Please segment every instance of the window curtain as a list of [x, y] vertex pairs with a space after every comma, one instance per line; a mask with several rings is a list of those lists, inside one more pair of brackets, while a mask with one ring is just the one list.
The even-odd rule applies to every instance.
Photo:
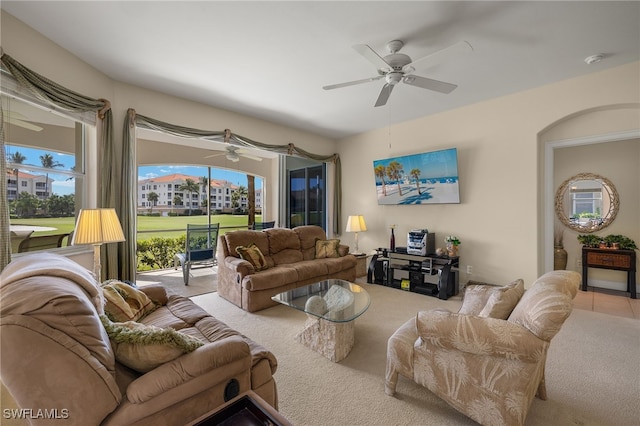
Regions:
[[[341, 166], [339, 154], [325, 155], [314, 154], [297, 147], [292, 143], [281, 145], [276, 145], [258, 142], [234, 133], [227, 129], [223, 131], [210, 131], [184, 127], [164, 122], [137, 114], [134, 109], [129, 109], [124, 127], [123, 164], [123, 177], [121, 193], [129, 195], [122, 200], [127, 204], [122, 206], [121, 215], [127, 246], [123, 252], [128, 260], [120, 263], [127, 265], [135, 266], [135, 217], [137, 209], [135, 195], [130, 189], [136, 187], [136, 161], [135, 157], [136, 147], [136, 127], [162, 132], [185, 138], [195, 138], [228, 143], [238, 146], [254, 148], [288, 155], [292, 155], [323, 162], [334, 162], [334, 198], [335, 208], [333, 212], [334, 233], [340, 234], [341, 226], [340, 222], [341, 212]], [[135, 276], [135, 269], [131, 273]]]
[[[113, 119], [109, 101], [102, 99], [93, 99], [72, 91], [29, 69], [0, 50], [0, 61], [17, 81], [37, 98], [56, 107], [72, 112], [95, 112], [102, 121], [102, 125], [97, 126], [100, 130], [100, 161], [102, 165], [100, 178], [101, 184], [100, 207], [115, 207], [115, 190], [118, 186], [116, 180], [118, 176], [116, 172], [115, 153], [115, 148], [113, 144]], [[117, 276], [117, 257], [118, 247], [114, 244], [110, 244], [102, 252], [102, 276]], [[6, 164], [4, 144], [4, 127], [2, 133], [2, 164], [3, 182], [0, 186], [0, 205], [7, 206], [6, 191]], [[10, 232], [9, 225], [8, 209], [3, 208], [0, 218], [0, 235], [4, 241], [9, 241]], [[7, 246], [8, 255], [3, 249], [0, 255], [0, 268], [3, 269], [10, 260], [10, 250]]]
[[6, 155], [5, 144], [4, 112], [1, 104], [0, 106], [0, 171], [2, 178], [0, 181], [0, 206], [4, 206], [0, 210], [0, 238], [3, 243], [0, 252], [0, 272], [11, 261], [10, 226], [7, 191], [8, 187], [7, 182]]

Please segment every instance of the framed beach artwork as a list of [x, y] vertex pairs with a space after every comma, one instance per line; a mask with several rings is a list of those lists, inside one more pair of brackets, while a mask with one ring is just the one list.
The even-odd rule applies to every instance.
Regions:
[[453, 203], [460, 203], [457, 154], [457, 148], [428, 152], [379, 160], [374, 160], [373, 164], [378, 204], [385, 205], [415, 205]]

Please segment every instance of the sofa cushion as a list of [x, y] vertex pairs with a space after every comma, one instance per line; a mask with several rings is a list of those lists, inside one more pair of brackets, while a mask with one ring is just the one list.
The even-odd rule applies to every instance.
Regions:
[[486, 304], [478, 316], [483, 317], [487, 317], [506, 320], [518, 303], [524, 292], [524, 282], [522, 279], [518, 279], [507, 285], [496, 289], [493, 291]]
[[247, 261], [252, 264], [252, 265], [257, 272], [268, 268], [267, 263], [260, 249], [253, 242], [248, 246], [237, 246], [236, 251], [242, 259]]
[[293, 228], [293, 230], [298, 235], [300, 242], [300, 246], [303, 257], [303, 260], [310, 260], [315, 258], [315, 245], [317, 240], [325, 240], [327, 239], [325, 231], [321, 227], [313, 225], [306, 225]]
[[106, 300], [104, 310], [106, 315], [113, 321], [117, 322], [132, 321], [136, 321], [140, 319], [157, 308], [151, 299], [143, 292], [123, 282], [116, 280], [109, 280], [102, 283], [102, 288], [105, 300]]
[[328, 240], [316, 240], [315, 247], [315, 258], [318, 259], [331, 258], [335, 258], [339, 257], [338, 248], [340, 244], [340, 239], [330, 239]]
[[536, 280], [532, 286], [525, 292], [520, 301], [508, 318], [508, 322], [513, 322], [523, 326], [541, 339], [549, 341], [555, 336], [572, 310], [572, 300], [575, 296], [580, 283], [580, 275], [574, 271], [561, 270], [548, 272]]
[[258, 274], [252, 274], [244, 278], [243, 285], [248, 291], [256, 291], [281, 287], [298, 282], [298, 272], [289, 265], [284, 266], [278, 266], [262, 271]]
[[161, 328], [131, 321], [123, 322], [111, 322], [106, 315], [101, 317], [102, 322], [113, 344], [116, 358], [120, 363], [139, 372], [147, 372], [186, 353], [190, 352], [205, 344], [200, 340], [179, 332], [170, 328]]
[[337, 258], [328, 258], [323, 260], [322, 263], [326, 266], [328, 275], [336, 274], [342, 271], [347, 270], [356, 266], [357, 262], [356, 258], [353, 256], [349, 256], [345, 255]]
[[[504, 286], [498, 286], [487, 284], [469, 285], [465, 290], [463, 303], [457, 314], [488, 317], [494, 315], [504, 316], [505, 310], [509, 311], [503, 319], [506, 319], [515, 306], [524, 291], [524, 284], [522, 280], [518, 279]], [[514, 295], [519, 295], [513, 306], [509, 306], [513, 301]], [[518, 289], [513, 291], [516, 287]]]
[[247, 247], [253, 243], [258, 247], [265, 257], [269, 252], [269, 243], [267, 235], [265, 232], [238, 230], [239, 231], [228, 232], [223, 236], [227, 246], [227, 252], [229, 256], [240, 257], [236, 250], [236, 247], [241, 246]]
[[327, 265], [323, 262], [313, 261], [302, 261], [291, 264], [286, 266], [293, 269], [297, 270], [298, 281], [308, 280], [314, 278], [322, 279], [327, 276], [328, 272]]

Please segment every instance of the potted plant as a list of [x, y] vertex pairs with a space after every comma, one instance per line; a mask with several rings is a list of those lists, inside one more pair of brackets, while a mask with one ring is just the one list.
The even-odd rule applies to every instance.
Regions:
[[636, 243], [631, 239], [625, 236], [615, 234], [611, 234], [604, 237], [604, 242], [606, 242], [609, 247], [614, 248], [626, 250], [633, 250], [637, 249]]
[[578, 241], [586, 247], [594, 248], [598, 248], [602, 239], [602, 238], [596, 235], [592, 234], [581, 234], [577, 236]]
[[461, 243], [457, 236], [452, 235], [450, 235], [445, 238], [445, 242], [447, 245], [448, 256], [453, 257], [457, 256], [458, 245], [462, 244]]

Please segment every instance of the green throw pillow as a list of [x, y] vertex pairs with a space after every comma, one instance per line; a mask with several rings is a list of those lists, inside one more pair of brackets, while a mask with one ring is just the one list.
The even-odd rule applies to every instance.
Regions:
[[205, 343], [195, 338], [170, 328], [161, 328], [131, 321], [123, 322], [111, 322], [107, 316], [101, 314], [100, 318], [111, 341], [114, 349], [116, 360], [122, 364], [139, 372], [145, 373], [186, 353], [191, 352]]
[[236, 251], [241, 258], [246, 261], [250, 262], [256, 271], [260, 271], [268, 268], [267, 263], [262, 253], [255, 243], [251, 243], [248, 247], [240, 246], [236, 247]]

